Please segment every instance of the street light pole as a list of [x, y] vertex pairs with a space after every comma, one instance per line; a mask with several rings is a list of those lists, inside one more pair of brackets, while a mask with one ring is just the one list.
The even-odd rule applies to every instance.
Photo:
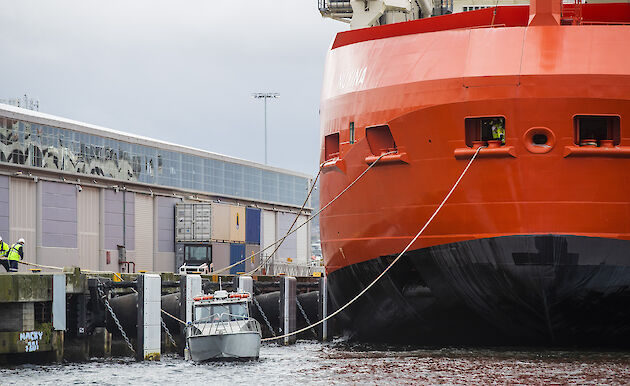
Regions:
[[265, 164], [267, 164], [267, 99], [272, 98], [279, 98], [280, 93], [272, 93], [266, 92], [268, 93], [252, 93], [252, 97], [256, 99], [264, 99], [264, 120], [265, 148]]

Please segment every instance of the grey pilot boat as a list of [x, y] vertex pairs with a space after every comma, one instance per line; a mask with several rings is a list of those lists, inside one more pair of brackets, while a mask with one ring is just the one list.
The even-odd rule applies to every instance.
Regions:
[[193, 299], [193, 320], [186, 328], [186, 340], [191, 359], [198, 362], [217, 360], [236, 359], [258, 359], [261, 341], [261, 330], [259, 322], [249, 316], [249, 303], [251, 299], [251, 294], [242, 292], [230, 293], [220, 290], [211, 295], [200, 296]]

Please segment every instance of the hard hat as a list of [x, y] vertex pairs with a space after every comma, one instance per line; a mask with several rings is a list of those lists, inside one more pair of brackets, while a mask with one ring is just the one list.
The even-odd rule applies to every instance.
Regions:
[[0, 237], [0, 241], [2, 241], [3, 240], [1, 234]]
[[18, 241], [18, 243], [24, 244], [25, 242], [26, 241], [22, 238], [21, 237]]

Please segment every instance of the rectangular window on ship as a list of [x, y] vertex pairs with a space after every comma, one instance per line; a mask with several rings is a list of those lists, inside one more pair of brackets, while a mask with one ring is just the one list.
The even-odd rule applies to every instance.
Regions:
[[582, 146], [605, 147], [620, 145], [620, 116], [578, 115], [574, 116], [574, 122], [575, 144]]
[[472, 147], [475, 145], [487, 146], [489, 141], [493, 141], [500, 146], [505, 145], [505, 118], [498, 116], [492, 116], [488, 117], [483, 117], [465, 118], [465, 138], [467, 147]]

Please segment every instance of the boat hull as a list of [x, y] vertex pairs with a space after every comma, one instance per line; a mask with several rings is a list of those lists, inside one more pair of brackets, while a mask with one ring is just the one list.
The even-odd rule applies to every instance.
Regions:
[[[601, 238], [551, 234], [506, 236], [457, 242], [410, 251], [369, 291], [338, 318], [339, 325], [352, 339], [364, 341], [409, 343], [425, 345], [446, 345], [601, 346], [626, 346], [630, 340], [630, 264], [625, 257], [630, 249], [630, 241]], [[335, 307], [342, 306], [379, 275], [393, 259], [393, 255], [354, 264], [332, 272], [329, 276], [331, 299]]]
[[194, 361], [201, 362], [214, 360], [231, 359], [258, 359], [261, 341], [261, 337], [259, 333], [255, 332], [245, 332], [241, 333], [191, 336], [187, 338], [191, 357]]

